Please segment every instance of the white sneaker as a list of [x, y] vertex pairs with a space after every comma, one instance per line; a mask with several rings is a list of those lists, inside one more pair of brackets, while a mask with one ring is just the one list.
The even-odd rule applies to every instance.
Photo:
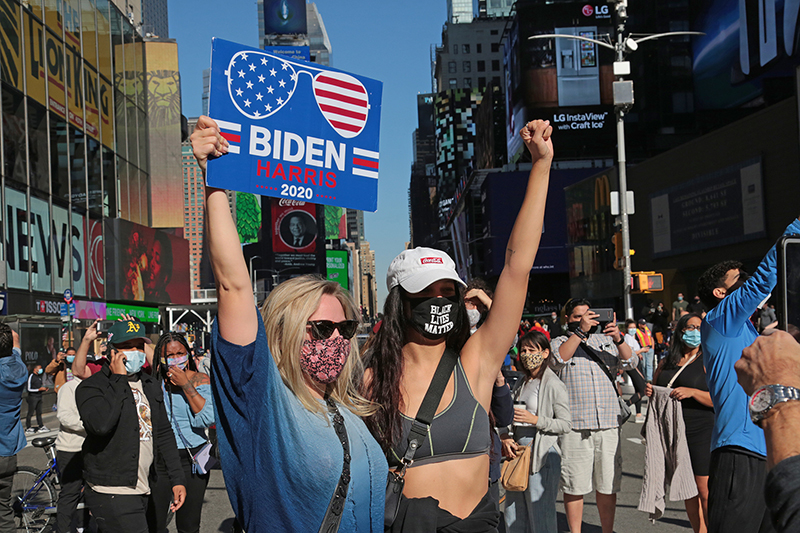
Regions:
[[50, 431], [47, 427], [43, 425], [38, 429], [37, 433], [45, 433]]
[[27, 427], [26, 433], [29, 434], [35, 434], [37, 430], [32, 427], [28, 428]]
[[642, 413], [638, 413], [636, 416], [636, 418], [635, 422], [638, 424], [642, 424], [645, 422], [645, 418]]

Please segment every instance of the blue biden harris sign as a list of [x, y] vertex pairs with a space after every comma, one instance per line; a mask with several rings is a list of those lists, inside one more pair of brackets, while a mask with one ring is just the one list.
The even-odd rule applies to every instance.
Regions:
[[229, 154], [209, 162], [207, 176], [209, 186], [270, 196], [370, 211], [377, 210], [377, 187], [379, 172], [379, 141], [382, 82], [323, 66], [273, 55], [261, 50], [214, 38], [212, 42], [211, 77], [209, 115], [218, 123], [222, 135], [230, 144]]

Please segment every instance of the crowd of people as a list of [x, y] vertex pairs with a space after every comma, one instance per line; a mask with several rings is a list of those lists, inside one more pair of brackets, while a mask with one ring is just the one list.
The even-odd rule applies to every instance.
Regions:
[[[95, 322], [77, 346], [58, 353], [47, 366], [27, 370], [20, 357], [19, 338], [6, 324], [0, 328], [0, 531], [13, 531], [14, 513], [9, 501], [17, 454], [26, 444], [25, 434], [46, 431], [40, 416], [46, 374], [58, 393], [58, 462], [62, 475], [55, 531], [163, 532], [172, 514], [179, 533], [198, 533], [209, 473], [218, 453], [238, 530], [304, 532], [557, 532], [557, 499], [560, 491], [570, 532], [582, 530], [585, 497], [593, 492], [604, 533], [613, 532], [622, 475], [621, 429], [635, 405], [647, 448], [639, 509], [658, 519], [667, 496], [683, 501], [694, 532], [794, 531], [800, 520], [800, 448], [787, 435], [799, 428], [800, 350], [790, 335], [774, 331], [774, 315], [761, 310], [776, 282], [774, 247], [751, 277], [733, 260], [715, 265], [700, 277], [692, 303], [679, 294], [670, 311], [662, 302], [648, 302], [638, 319], [600, 316], [586, 298], [572, 298], [543, 319], [522, 319], [530, 274], [541, 236], [553, 149], [549, 121], [532, 121], [520, 132], [533, 161], [527, 189], [507, 246], [505, 265], [493, 289], [479, 280], [462, 281], [450, 256], [436, 249], [418, 248], [402, 251], [390, 265], [383, 316], [361, 351], [356, 336], [362, 316], [351, 295], [335, 282], [303, 275], [277, 285], [260, 308], [254, 307], [251, 282], [224, 190], [206, 188], [206, 238], [218, 296], [218, 313], [211, 335], [211, 353], [195, 353], [182, 334], [167, 331], [154, 344], [139, 321], [127, 315], [110, 327], [97, 360], [88, 355], [101, 339]], [[224, 156], [229, 148], [213, 119], [201, 117], [192, 136], [193, 151], [204, 174], [208, 160]], [[522, 485], [511, 488], [501, 461], [524, 466]], [[28, 393], [27, 431], [20, 422], [20, 407], [24, 391]], [[635, 395], [624, 399], [620, 380], [632, 383]], [[800, 233], [800, 220], [794, 220], [785, 233]], [[210, 442], [212, 424], [218, 447]]]

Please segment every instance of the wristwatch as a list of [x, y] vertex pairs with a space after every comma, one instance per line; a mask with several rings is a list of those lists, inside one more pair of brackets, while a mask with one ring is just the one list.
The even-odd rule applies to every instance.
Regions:
[[757, 390], [751, 397], [749, 403], [750, 416], [753, 423], [760, 426], [760, 422], [766, 418], [774, 406], [780, 403], [792, 400], [800, 400], [800, 389], [788, 386], [776, 384], [767, 385]]

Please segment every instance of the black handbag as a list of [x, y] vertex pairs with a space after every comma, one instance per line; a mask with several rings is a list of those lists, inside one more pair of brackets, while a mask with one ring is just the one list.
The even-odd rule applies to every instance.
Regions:
[[401, 460], [401, 466], [396, 470], [390, 470], [387, 479], [384, 527], [389, 529], [396, 520], [402, 498], [404, 483], [404, 476], [407, 468], [412, 464], [415, 453], [424, 442], [447, 384], [459, 357], [457, 353], [447, 347], [438, 365], [428, 389], [418, 411], [408, 436], [408, 446], [406, 452]]

